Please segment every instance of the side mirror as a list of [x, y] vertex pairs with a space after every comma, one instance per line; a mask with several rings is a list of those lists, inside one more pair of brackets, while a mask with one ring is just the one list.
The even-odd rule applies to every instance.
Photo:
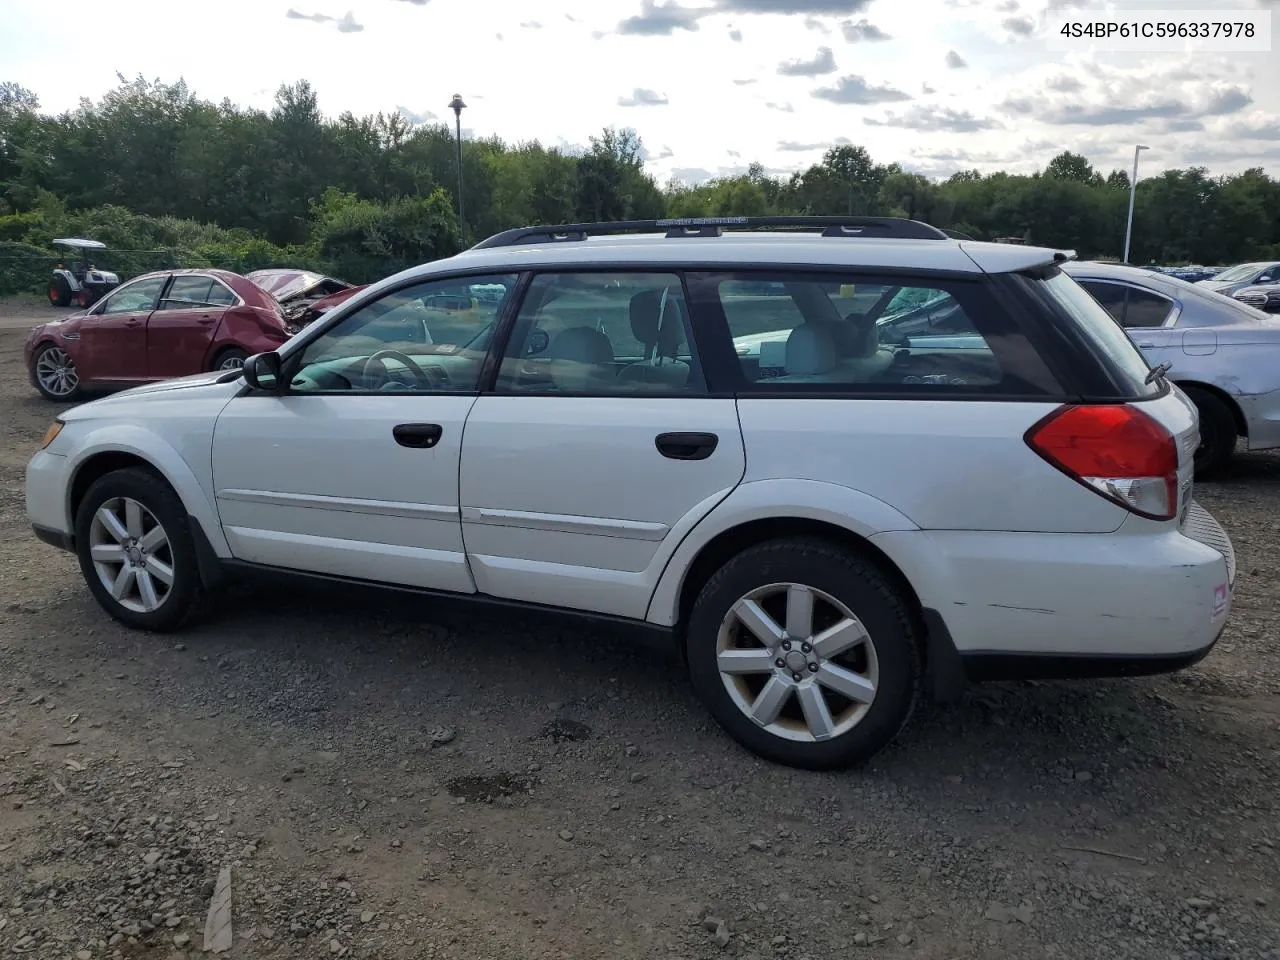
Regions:
[[243, 366], [243, 376], [246, 383], [254, 390], [275, 393], [281, 392], [283, 385], [281, 370], [281, 358], [277, 352], [272, 351], [254, 355], [246, 359]]

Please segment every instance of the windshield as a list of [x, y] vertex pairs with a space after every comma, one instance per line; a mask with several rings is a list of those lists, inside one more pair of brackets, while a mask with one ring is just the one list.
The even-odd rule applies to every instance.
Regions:
[[1051, 278], [1039, 281], [1054, 301], [1073, 317], [1097, 349], [1106, 356], [1140, 396], [1156, 396], [1161, 389], [1158, 383], [1145, 383], [1151, 368], [1144, 356], [1123, 328], [1088, 292], [1066, 273], [1059, 270]]
[[1262, 263], [1248, 263], [1229, 268], [1211, 279], [1215, 281], [1223, 281], [1228, 282], [1250, 278], [1266, 265]]

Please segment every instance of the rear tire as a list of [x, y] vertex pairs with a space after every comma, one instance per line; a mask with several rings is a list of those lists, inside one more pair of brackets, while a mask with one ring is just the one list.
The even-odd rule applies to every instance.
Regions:
[[240, 348], [231, 347], [220, 351], [214, 358], [211, 364], [211, 370], [216, 371], [242, 368], [249, 354]]
[[175, 491], [162, 478], [149, 469], [133, 467], [110, 472], [93, 482], [78, 506], [75, 525], [76, 550], [84, 579], [95, 599], [110, 616], [129, 627], [156, 632], [173, 631], [203, 612], [206, 592], [201, 576], [187, 511]]
[[55, 274], [51, 280], [48, 290], [49, 301], [52, 306], [64, 307], [71, 303], [72, 293], [70, 286], [66, 279], [61, 274]]
[[1236, 422], [1231, 410], [1221, 398], [1205, 390], [1193, 387], [1182, 387], [1184, 391], [1197, 407], [1199, 414], [1201, 442], [1193, 458], [1196, 479], [1211, 477], [1220, 471], [1231, 459], [1234, 453], [1238, 437]]
[[[692, 682], [701, 699], [726, 732], [749, 750], [776, 763], [807, 769], [839, 769], [866, 761], [893, 740], [911, 716], [921, 685], [921, 662], [914, 621], [898, 588], [870, 560], [821, 538], [772, 540], [747, 549], [721, 568], [700, 591], [686, 626], [686, 653]], [[761, 630], [772, 639], [768, 645], [758, 639]]]

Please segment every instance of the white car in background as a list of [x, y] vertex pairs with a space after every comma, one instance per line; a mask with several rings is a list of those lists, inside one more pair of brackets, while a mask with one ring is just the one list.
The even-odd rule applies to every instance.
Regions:
[[1117, 264], [1070, 261], [1063, 270], [1085, 288], [1125, 328], [1152, 366], [1168, 364], [1167, 377], [1189, 396], [1199, 409], [1200, 444], [1195, 455], [1197, 476], [1211, 476], [1230, 460], [1241, 438], [1249, 451], [1280, 448], [1280, 318], [1212, 290], [1205, 282], [1193, 284], [1168, 275]]

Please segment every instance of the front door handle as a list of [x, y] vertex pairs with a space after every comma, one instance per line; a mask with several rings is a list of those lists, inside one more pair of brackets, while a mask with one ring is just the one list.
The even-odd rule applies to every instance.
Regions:
[[655, 439], [655, 444], [658, 450], [664, 457], [681, 460], [703, 460], [709, 458], [718, 444], [718, 436], [712, 433], [694, 432], [674, 432], [659, 434]]
[[442, 428], [439, 424], [425, 423], [410, 423], [396, 425], [393, 429], [393, 436], [399, 445], [412, 448], [432, 448], [438, 443], [442, 436]]

